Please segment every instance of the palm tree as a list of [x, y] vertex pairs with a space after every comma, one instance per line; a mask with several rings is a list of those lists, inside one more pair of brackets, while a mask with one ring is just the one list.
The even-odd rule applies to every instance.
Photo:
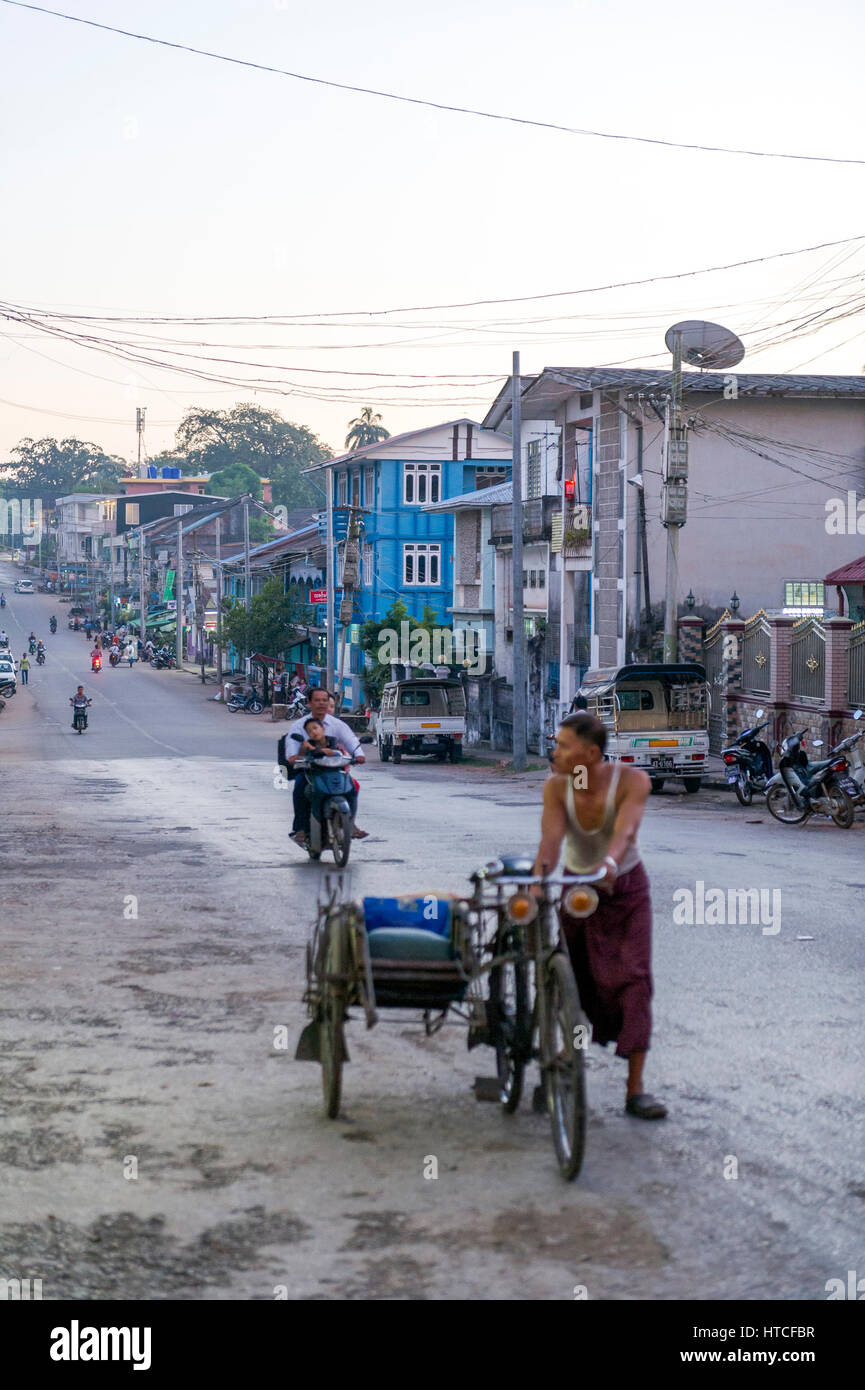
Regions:
[[373, 413], [372, 407], [364, 407], [361, 412], [360, 416], [349, 422], [349, 431], [346, 437], [344, 447], [352, 450], [390, 438], [390, 432], [380, 424], [382, 415]]

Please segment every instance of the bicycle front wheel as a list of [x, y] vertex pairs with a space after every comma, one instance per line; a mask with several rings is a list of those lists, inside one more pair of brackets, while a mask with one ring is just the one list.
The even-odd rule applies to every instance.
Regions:
[[[520, 1102], [525, 1065], [531, 1055], [531, 1011], [529, 1003], [528, 963], [523, 959], [516, 959], [493, 967], [490, 972], [489, 991], [490, 1021], [500, 1087], [500, 1103], [507, 1114], [515, 1112]], [[517, 932], [507, 932], [496, 945], [496, 954], [520, 953], [521, 939]]]
[[554, 1147], [563, 1177], [569, 1182], [578, 1175], [582, 1166], [585, 1146], [586, 1114], [583, 1033], [576, 1030], [585, 1026], [575, 980], [569, 960], [562, 952], [555, 952], [545, 970], [545, 999], [541, 1017], [541, 1060], [544, 1071], [547, 1104], [551, 1123]]

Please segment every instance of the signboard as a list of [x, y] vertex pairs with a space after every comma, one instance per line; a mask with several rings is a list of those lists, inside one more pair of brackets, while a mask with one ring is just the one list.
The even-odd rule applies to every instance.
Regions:
[[175, 571], [170, 569], [166, 571], [163, 593], [163, 601], [167, 600], [173, 596]]
[[310, 591], [309, 598], [309, 602], [312, 604], [325, 604], [327, 601], [327, 593], [326, 589], [314, 589]]

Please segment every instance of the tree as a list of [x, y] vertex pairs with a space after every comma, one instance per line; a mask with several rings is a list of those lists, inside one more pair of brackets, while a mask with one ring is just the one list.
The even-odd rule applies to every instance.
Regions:
[[390, 438], [390, 433], [381, 423], [382, 415], [373, 413], [373, 408], [368, 406], [362, 409], [360, 416], [349, 422], [349, 431], [346, 437], [344, 447], [353, 450]]
[[245, 493], [252, 493], [257, 500], [262, 500], [262, 487], [260, 475], [245, 463], [235, 463], [211, 474], [208, 489], [210, 494], [231, 497], [237, 497]]
[[232, 645], [240, 652], [249, 655], [256, 653], [276, 658], [284, 655], [292, 644], [304, 635], [303, 629], [312, 621], [312, 610], [309, 605], [298, 603], [294, 597], [285, 593], [279, 580], [273, 579], [265, 584], [260, 593], [253, 596], [248, 612], [241, 602], [235, 601], [228, 605], [222, 619], [222, 646]]
[[26, 437], [10, 451], [12, 458], [7, 466], [7, 491], [47, 499], [75, 492], [119, 492], [119, 479], [127, 473], [128, 467], [120, 457], [107, 455], [99, 446], [73, 438], [58, 441], [52, 438], [44, 438], [38, 441]]
[[193, 406], [181, 422], [176, 433], [176, 452], [183, 457], [177, 460], [184, 474], [213, 473], [242, 464], [261, 477], [271, 478], [273, 502], [290, 508], [314, 505], [322, 494], [303, 474], [303, 469], [332, 457], [332, 450], [305, 427], [285, 421], [277, 412], [254, 405], [239, 404], [229, 410], [212, 410]]
[[360, 631], [360, 647], [373, 662], [362, 674], [368, 696], [375, 704], [379, 703], [384, 685], [391, 679], [391, 664], [389, 659], [381, 660], [380, 654], [387, 644], [386, 636], [393, 633], [402, 648], [402, 623], [408, 623], [409, 651], [400, 651], [400, 659], [411, 660], [411, 635], [421, 628], [431, 635], [434, 631], [441, 634], [439, 640], [446, 644], [445, 634], [451, 632], [450, 628], [443, 627], [435, 611], [428, 606], [423, 608], [421, 621], [411, 617], [405, 604], [401, 599], [396, 599], [384, 616], [383, 620], [370, 620], [362, 624]]

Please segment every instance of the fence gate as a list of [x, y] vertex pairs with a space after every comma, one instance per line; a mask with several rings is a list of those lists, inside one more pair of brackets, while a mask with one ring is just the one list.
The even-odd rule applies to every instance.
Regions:
[[816, 618], [807, 618], [794, 625], [791, 644], [791, 694], [796, 697], [820, 701], [824, 700], [825, 684], [825, 634], [821, 623]]
[[720, 754], [723, 745], [726, 725], [725, 711], [726, 693], [726, 682], [724, 664], [724, 635], [719, 627], [709, 631], [706, 635], [703, 648], [703, 658], [710, 694], [709, 731], [709, 748], [711, 753]]
[[771, 686], [771, 654], [769, 621], [763, 613], [757, 613], [745, 625], [741, 636], [742, 656], [742, 671], [741, 684], [743, 689], [749, 693], [769, 696]]

